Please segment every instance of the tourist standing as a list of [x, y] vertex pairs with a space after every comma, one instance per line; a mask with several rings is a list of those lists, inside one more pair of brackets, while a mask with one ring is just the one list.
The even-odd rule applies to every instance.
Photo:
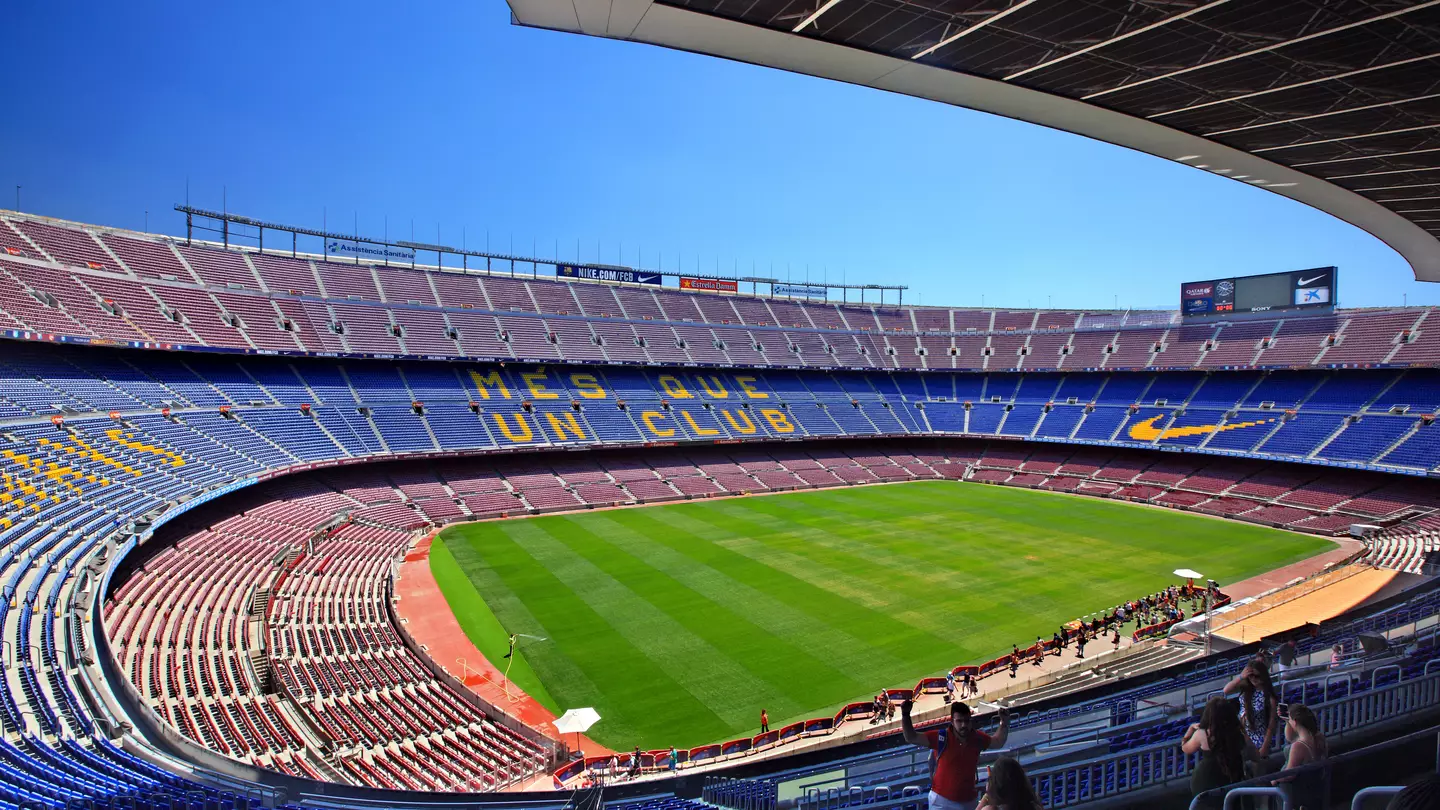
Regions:
[[974, 810], [977, 806], [977, 770], [980, 753], [986, 749], [1003, 748], [1008, 737], [1009, 709], [1000, 709], [998, 732], [992, 736], [975, 729], [970, 707], [961, 701], [950, 706], [950, 722], [937, 730], [923, 733], [917, 732], [911, 719], [912, 702], [907, 700], [901, 704], [902, 734], [907, 743], [932, 750], [933, 775], [929, 797], [929, 810]]

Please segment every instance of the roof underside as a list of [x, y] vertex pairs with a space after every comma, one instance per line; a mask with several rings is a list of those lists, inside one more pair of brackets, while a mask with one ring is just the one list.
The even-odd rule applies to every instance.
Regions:
[[[929, 97], [1101, 138], [1215, 171], [1301, 200], [1367, 229], [1406, 256], [1422, 280], [1440, 280], [1440, 43], [1440, 0], [1397, 2], [1375, 0], [796, 0], [510, 0], [518, 22], [684, 48]], [[945, 89], [924, 74], [935, 71], [989, 82]], [[1109, 125], [1096, 125], [1097, 107], [1111, 112]]]

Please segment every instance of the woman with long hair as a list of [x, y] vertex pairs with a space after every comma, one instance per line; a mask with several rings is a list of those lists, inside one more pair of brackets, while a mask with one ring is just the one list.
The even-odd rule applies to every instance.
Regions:
[[[1312, 710], [1302, 704], [1289, 704], [1284, 732], [1289, 748], [1285, 770], [1290, 770], [1319, 762], [1328, 755], [1328, 747], [1324, 736], [1320, 729], [1318, 719]], [[1301, 774], [1282, 777], [1272, 782], [1290, 794], [1292, 805], [1302, 810], [1316, 810], [1324, 807], [1325, 797], [1323, 773], [1318, 768]]]
[[1261, 759], [1268, 757], [1277, 742], [1279, 698], [1269, 673], [1269, 668], [1261, 658], [1251, 661], [1237, 677], [1225, 686], [1224, 695], [1238, 695], [1240, 699], [1240, 719], [1247, 735]]
[[985, 793], [976, 810], [1043, 810], [1043, 805], [1034, 792], [1030, 780], [1017, 760], [1009, 756], [1002, 756], [990, 765]]
[[1195, 795], [1246, 779], [1245, 762], [1255, 756], [1254, 750], [1241, 725], [1234, 702], [1216, 695], [1208, 701], [1198, 722], [1190, 726], [1182, 741], [1182, 751], [1187, 755], [1200, 753], [1200, 761], [1191, 772], [1191, 791]]

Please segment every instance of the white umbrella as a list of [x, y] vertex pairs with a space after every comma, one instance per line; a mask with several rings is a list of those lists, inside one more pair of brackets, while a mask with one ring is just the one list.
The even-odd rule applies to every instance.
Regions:
[[597, 711], [589, 707], [568, 710], [552, 723], [559, 733], [573, 733], [577, 734], [576, 743], [576, 749], [579, 749], [578, 735], [589, 730], [593, 725], [601, 719]]
[[600, 720], [600, 716], [594, 708], [585, 707], [566, 711], [563, 715], [555, 720], [553, 724], [559, 733], [583, 733]]
[[[1211, 643], [1210, 630], [1210, 615], [1211, 611], [1210, 598], [1210, 588], [1207, 581], [1206, 587], [1204, 632], [1205, 654], [1209, 656]], [[1204, 575], [1191, 569], [1176, 569], [1174, 575], [1192, 580], [1205, 580]]]

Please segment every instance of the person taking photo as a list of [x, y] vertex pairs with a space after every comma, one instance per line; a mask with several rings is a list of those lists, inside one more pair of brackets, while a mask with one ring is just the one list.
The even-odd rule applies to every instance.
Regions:
[[978, 798], [976, 786], [979, 755], [985, 750], [1003, 748], [1008, 738], [1010, 710], [1002, 708], [999, 713], [999, 728], [993, 736], [975, 728], [970, 707], [962, 701], [950, 704], [949, 722], [934, 731], [917, 732], [911, 718], [912, 701], [906, 700], [901, 704], [902, 734], [905, 742], [932, 750], [933, 775], [929, 799], [929, 810], [975, 810]]

